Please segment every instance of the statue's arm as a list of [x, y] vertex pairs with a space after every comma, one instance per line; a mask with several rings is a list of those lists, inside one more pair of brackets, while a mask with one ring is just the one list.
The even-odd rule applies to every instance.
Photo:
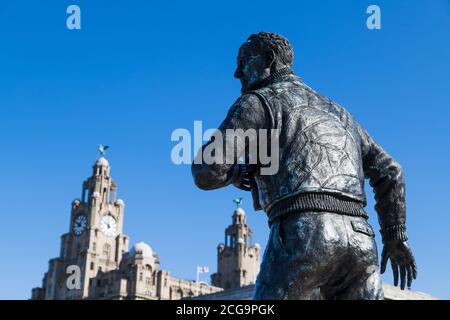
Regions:
[[381, 256], [381, 273], [385, 272], [388, 260], [390, 260], [394, 279], [394, 285], [397, 286], [400, 279], [400, 287], [403, 291], [406, 286], [411, 287], [412, 282], [417, 276], [417, 267], [413, 253], [407, 242], [406, 225], [405, 184], [401, 166], [375, 142], [365, 130], [359, 128], [360, 133], [362, 140], [362, 146], [363, 164], [364, 172], [374, 190], [375, 194], [376, 204], [375, 208], [378, 214], [382, 237], [384, 245]]
[[217, 133], [220, 133], [221, 142], [223, 153], [223, 161], [220, 163], [208, 163], [205, 159], [205, 154], [209, 153], [207, 147], [210, 151], [215, 139], [214, 137], [200, 149], [191, 167], [192, 174], [196, 185], [202, 189], [215, 189], [223, 187], [236, 182], [241, 176], [243, 167], [237, 164], [237, 160], [248, 152], [248, 140], [246, 145], [245, 139], [237, 139], [235, 144], [231, 139], [227, 139], [227, 129], [235, 130], [240, 129], [244, 131], [251, 129], [257, 130], [265, 125], [265, 114], [258, 98], [252, 94], [247, 94], [240, 97], [233, 105], [230, 109], [225, 119], [220, 126]]
[[379, 220], [383, 242], [396, 240], [407, 241], [406, 226], [405, 183], [402, 169], [399, 163], [394, 160], [381, 146], [377, 144], [365, 130], [359, 127], [362, 143], [363, 166], [365, 177], [368, 178], [371, 186], [374, 190], [376, 203], [375, 207]]

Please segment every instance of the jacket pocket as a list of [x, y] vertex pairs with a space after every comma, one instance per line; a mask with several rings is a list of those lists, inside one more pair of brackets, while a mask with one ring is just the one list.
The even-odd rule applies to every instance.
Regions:
[[375, 234], [372, 228], [367, 222], [359, 221], [351, 221], [352, 227], [355, 232], [363, 233], [364, 234], [373, 237], [375, 236]]

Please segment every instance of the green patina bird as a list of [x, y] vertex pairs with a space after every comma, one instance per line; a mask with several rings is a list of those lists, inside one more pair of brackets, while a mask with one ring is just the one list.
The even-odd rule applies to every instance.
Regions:
[[237, 206], [237, 208], [240, 208], [243, 201], [243, 199], [244, 198], [240, 197], [233, 200], [233, 201]]
[[108, 146], [101, 144], [99, 146], [99, 151], [101, 156], [104, 156], [106, 152], [109, 147], [110, 146]]

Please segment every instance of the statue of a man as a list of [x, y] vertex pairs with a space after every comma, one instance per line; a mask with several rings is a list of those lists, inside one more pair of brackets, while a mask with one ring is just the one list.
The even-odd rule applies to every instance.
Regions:
[[[405, 187], [401, 166], [383, 150], [342, 106], [319, 94], [307, 85], [292, 71], [293, 51], [290, 42], [279, 34], [262, 32], [253, 35], [240, 47], [234, 76], [241, 81], [242, 95], [232, 106], [218, 132], [222, 133], [225, 154], [230, 146], [234, 161], [217, 162], [194, 161], [192, 171], [196, 185], [203, 189], [215, 189], [232, 184], [244, 190], [252, 190], [256, 209], [262, 208], [268, 216], [270, 233], [254, 295], [254, 299], [383, 299], [376, 245], [372, 228], [367, 222], [368, 216], [364, 209], [366, 202], [364, 182], [367, 177], [374, 190], [383, 244], [381, 260], [381, 274], [390, 259], [396, 287], [399, 280], [401, 289], [411, 286], [412, 280], [416, 278], [417, 269], [413, 255], [407, 243], [405, 220]], [[227, 139], [227, 129], [278, 130], [279, 167], [276, 173], [269, 175], [261, 174], [262, 164], [243, 164], [238, 159], [248, 159], [248, 145], [244, 138], [231, 142]], [[200, 150], [197, 161], [203, 151], [220, 136], [216, 136]]]

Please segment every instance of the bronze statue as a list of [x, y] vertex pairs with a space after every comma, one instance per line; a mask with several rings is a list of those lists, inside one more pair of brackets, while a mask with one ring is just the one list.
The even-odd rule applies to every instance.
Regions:
[[[403, 289], [410, 286], [417, 273], [414, 257], [406, 241], [405, 187], [401, 166], [385, 152], [341, 105], [317, 93], [292, 72], [293, 52], [290, 42], [279, 34], [262, 32], [253, 35], [240, 47], [234, 76], [241, 81], [242, 95], [233, 105], [218, 130], [223, 135], [213, 138], [200, 150], [199, 155], [220, 137], [223, 137], [223, 145], [233, 149], [233, 157], [226, 154], [229, 149], [220, 150], [228, 161], [216, 162], [193, 161], [192, 170], [195, 182], [201, 189], [215, 189], [232, 184], [241, 189], [252, 191], [255, 209], [263, 209], [269, 218], [270, 233], [254, 295], [254, 299], [383, 299], [374, 233], [367, 221], [364, 181], [368, 178], [375, 193], [376, 205], [384, 247], [381, 257], [381, 274], [390, 260], [394, 276], [394, 283]], [[270, 150], [280, 155], [278, 171], [272, 175], [262, 174], [263, 165], [259, 162], [247, 163], [250, 157], [248, 144], [255, 141], [263, 148], [256, 135], [231, 141], [226, 137], [229, 129], [255, 130], [276, 129], [279, 134], [276, 149]]]

